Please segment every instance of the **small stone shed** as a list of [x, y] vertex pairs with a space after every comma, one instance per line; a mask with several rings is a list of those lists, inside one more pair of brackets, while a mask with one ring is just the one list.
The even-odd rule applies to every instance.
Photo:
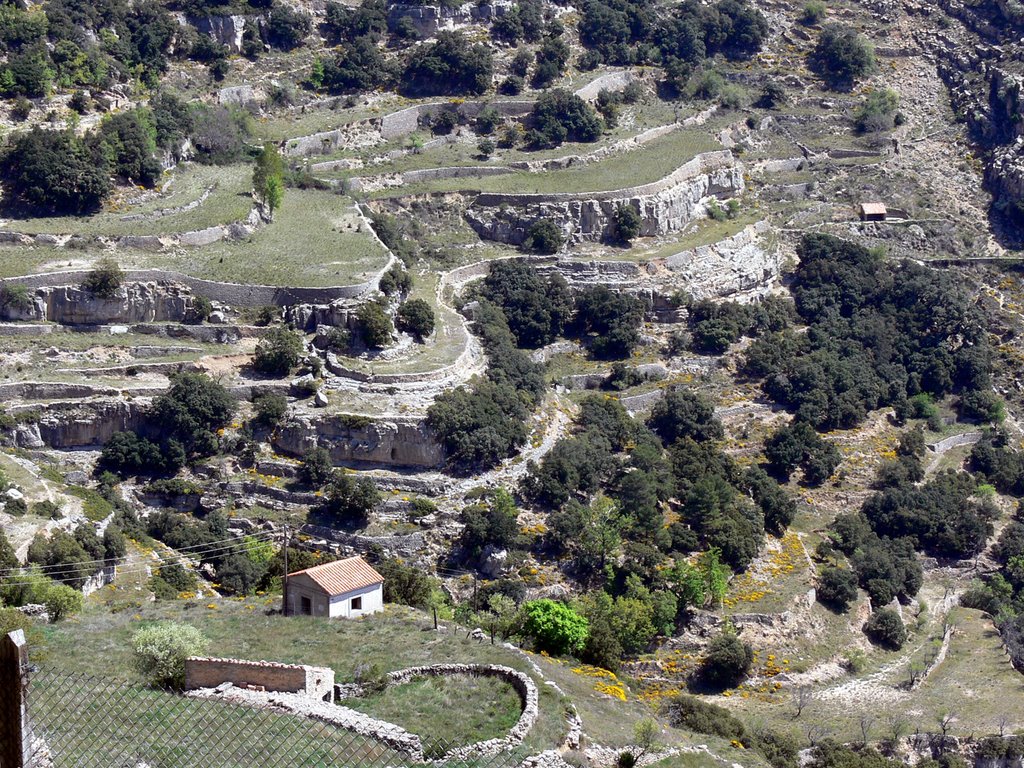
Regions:
[[289, 615], [307, 615], [334, 618], [350, 618], [378, 612], [383, 609], [383, 577], [362, 558], [355, 556], [288, 574], [286, 593], [286, 604]]
[[886, 206], [880, 202], [869, 202], [860, 204], [859, 209], [859, 214], [861, 221], [886, 221], [888, 213]]

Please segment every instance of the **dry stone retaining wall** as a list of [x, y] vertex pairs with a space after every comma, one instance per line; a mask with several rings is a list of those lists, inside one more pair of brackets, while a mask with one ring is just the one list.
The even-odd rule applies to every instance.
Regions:
[[[169, 281], [186, 285], [195, 293], [216, 301], [239, 307], [251, 307], [268, 305], [287, 306], [294, 304], [326, 304], [338, 299], [359, 297], [377, 288], [381, 276], [391, 264], [390, 260], [386, 266], [366, 282], [354, 285], [327, 287], [291, 287], [241, 284], [207, 280], [168, 270], [154, 269], [126, 270], [125, 277], [128, 282]], [[6, 278], [6, 282], [23, 285], [29, 288], [40, 288], [79, 285], [88, 274], [88, 270], [69, 270]]]
[[632, 205], [641, 215], [641, 236], [657, 236], [680, 230], [704, 212], [703, 201], [710, 197], [733, 197], [744, 190], [742, 168], [727, 150], [699, 155], [665, 178], [649, 184], [624, 189], [583, 193], [513, 194], [503, 193], [481, 193], [466, 213], [467, 220], [482, 238], [518, 245], [524, 242], [531, 223], [544, 218], [554, 221], [564, 232], [569, 242], [600, 240], [609, 234], [616, 208], [619, 204]]
[[0, 244], [25, 245], [30, 246], [37, 245], [61, 248], [70, 245], [77, 247], [95, 246], [100, 247], [115, 247], [151, 251], [161, 251], [180, 246], [201, 246], [227, 239], [234, 240], [244, 239], [253, 234], [262, 222], [261, 210], [255, 206], [245, 220], [209, 227], [205, 229], [160, 235], [88, 236], [49, 233], [29, 234], [0, 229]]

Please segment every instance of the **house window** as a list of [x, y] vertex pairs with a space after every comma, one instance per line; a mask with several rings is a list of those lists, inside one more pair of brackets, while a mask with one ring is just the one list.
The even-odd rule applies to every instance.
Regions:
[[355, 611], [362, 610], [362, 597], [356, 597], [351, 599], [351, 610]]
[[309, 597], [302, 596], [300, 602], [301, 607], [300, 609], [302, 615], [311, 615], [312, 611], [312, 603]]

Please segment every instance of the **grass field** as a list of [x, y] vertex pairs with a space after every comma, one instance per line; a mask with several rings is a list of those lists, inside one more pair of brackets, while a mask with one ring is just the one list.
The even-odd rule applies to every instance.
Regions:
[[604, 160], [578, 168], [536, 174], [521, 172], [477, 179], [441, 179], [373, 193], [372, 197], [382, 198], [434, 192], [467, 190], [489, 192], [542, 193], [565, 192], [587, 192], [613, 190], [653, 182], [663, 178], [687, 161], [701, 153], [722, 148], [706, 128], [680, 129], [648, 143], [642, 152], [627, 152], [614, 155]]
[[[453, 676], [420, 678], [403, 685], [390, 687], [378, 694], [359, 699], [344, 700], [344, 705], [395, 724], [421, 736], [431, 746], [428, 751], [442, 753], [456, 747], [503, 736], [518, 721], [521, 711], [519, 696], [509, 684], [494, 677]], [[429, 727], [431, 723], [446, 722], [445, 731], [441, 734]], [[461, 717], [451, 717], [455, 711], [463, 713]]]
[[[138, 204], [110, 202], [106, 210], [93, 216], [71, 217], [10, 218], [5, 228], [14, 231], [28, 233], [76, 234], [81, 236], [162, 235], [202, 229], [245, 219], [254, 205], [250, 194], [252, 168], [247, 165], [223, 166], [186, 165], [174, 176], [166, 194], [150, 193]], [[192, 210], [159, 216], [146, 215], [156, 212], [180, 207], [197, 200], [213, 185], [217, 185], [205, 201]], [[124, 219], [135, 214], [145, 215], [143, 219]]]

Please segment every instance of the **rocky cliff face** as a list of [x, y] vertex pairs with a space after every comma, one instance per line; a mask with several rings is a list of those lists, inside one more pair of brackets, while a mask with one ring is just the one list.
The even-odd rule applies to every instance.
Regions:
[[98, 401], [52, 403], [31, 407], [40, 414], [33, 422], [19, 425], [15, 432], [15, 443], [21, 448], [40, 448], [47, 447], [61, 449], [100, 447], [117, 431], [140, 431], [143, 425], [146, 404], [139, 401], [128, 402], [117, 400], [96, 400]]
[[442, 447], [419, 421], [380, 421], [336, 415], [315, 418], [302, 416], [289, 421], [277, 430], [272, 441], [277, 450], [295, 456], [303, 456], [313, 448], [322, 447], [328, 449], [335, 464], [349, 463], [430, 468], [439, 467], [444, 459]]
[[0, 319], [19, 321], [47, 321], [70, 325], [123, 324], [157, 322], [184, 322], [196, 319], [193, 296], [187, 287], [168, 282], [130, 283], [120, 288], [112, 298], [102, 298], [75, 286], [50, 287], [37, 289], [31, 297], [31, 303], [25, 306], [8, 305], [0, 308]]
[[744, 188], [742, 168], [731, 161], [727, 153], [712, 153], [718, 157], [687, 165], [660, 182], [639, 187], [594, 194], [513, 195], [481, 194], [466, 213], [466, 219], [482, 238], [517, 245], [525, 241], [530, 225], [541, 218], [552, 220], [564, 231], [566, 242], [599, 241], [612, 234], [614, 214], [619, 205], [631, 205], [641, 213], [641, 236], [659, 236], [680, 230], [704, 213], [706, 201], [711, 198], [725, 199], [740, 194]]

